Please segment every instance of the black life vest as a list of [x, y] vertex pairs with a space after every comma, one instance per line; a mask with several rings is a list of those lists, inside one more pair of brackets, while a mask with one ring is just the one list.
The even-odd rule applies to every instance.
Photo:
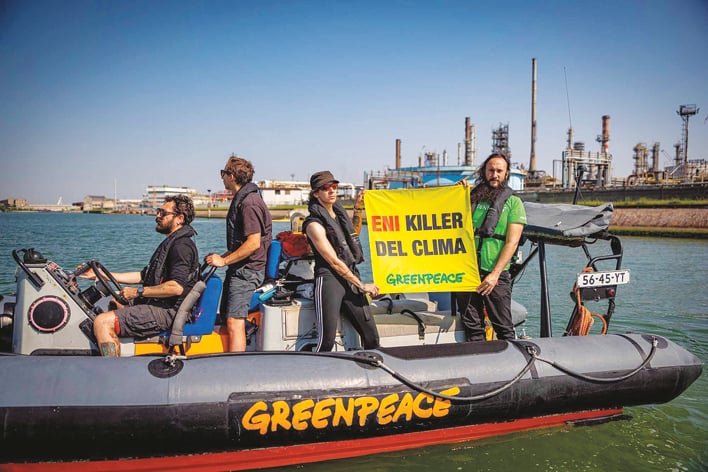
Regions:
[[[513, 190], [509, 187], [505, 186], [502, 192], [499, 193], [493, 202], [491, 202], [483, 223], [479, 228], [475, 228], [475, 235], [480, 237], [480, 247], [481, 245], [481, 240], [489, 237], [502, 240], [506, 240], [506, 235], [495, 234], [495, 229], [499, 221], [500, 216], [504, 206], [509, 197], [513, 194]], [[472, 204], [472, 213], [474, 214], [476, 204]], [[472, 190], [471, 194], [472, 196], [474, 192], [479, 186]]]
[[[332, 218], [326, 209], [320, 204], [318, 200], [314, 199], [309, 206], [309, 215], [305, 220], [303, 224], [303, 231], [306, 231], [307, 226], [312, 222], [316, 221], [324, 227], [326, 234], [328, 240], [336, 252], [338, 257], [351, 269], [355, 269], [356, 265], [364, 261], [363, 252], [359, 238], [354, 229], [353, 225], [344, 208], [339, 202], [334, 202], [333, 209], [337, 219]], [[318, 254], [315, 247], [310, 243], [316, 255]]]
[[[232, 252], [239, 248], [245, 241], [245, 236], [243, 233], [243, 216], [240, 211], [244, 200], [249, 194], [259, 192], [258, 186], [251, 182], [249, 182], [242, 186], [232, 199], [227, 216], [227, 249]], [[265, 236], [261, 236], [262, 243]]]
[[[197, 234], [195, 230], [189, 225], [185, 225], [167, 236], [160, 244], [153, 253], [146, 269], [143, 281], [143, 285], [148, 286], [155, 286], [163, 283], [162, 276], [165, 266], [166, 258], [173, 243], [178, 239], [185, 237], [191, 237]], [[200, 269], [196, 265], [196, 273]]]
[[[190, 225], [186, 224], [166, 237], [156, 249], [144, 271], [143, 282], [143, 286], [155, 286], [164, 282], [163, 275], [167, 257], [172, 246], [178, 239], [185, 238], [190, 238], [198, 233]], [[197, 259], [195, 259], [187, 283], [181, 295], [177, 297], [175, 302], [171, 303], [172, 298], [168, 299], [140, 299], [135, 303], [148, 303], [148, 300], [153, 304], [167, 308], [174, 306], [178, 306], [199, 278], [200, 274], [199, 264]]]

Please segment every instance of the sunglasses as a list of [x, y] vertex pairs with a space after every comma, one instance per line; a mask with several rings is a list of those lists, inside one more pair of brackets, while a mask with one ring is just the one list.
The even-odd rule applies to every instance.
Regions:
[[319, 188], [320, 191], [329, 191], [330, 189], [337, 190], [338, 186], [338, 184], [336, 183], [330, 183], [324, 185]]
[[176, 215], [180, 214], [172, 211], [166, 210], [159, 208], [155, 210], [158, 217], [163, 217], [169, 214], [174, 215]]
[[230, 171], [224, 170], [220, 170], [221, 179], [222, 177], [223, 179], [225, 175], [232, 175], [234, 174]]

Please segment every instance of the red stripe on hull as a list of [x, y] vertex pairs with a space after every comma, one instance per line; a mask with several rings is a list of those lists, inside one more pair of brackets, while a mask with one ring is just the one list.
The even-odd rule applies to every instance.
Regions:
[[396, 451], [432, 445], [459, 442], [484, 438], [528, 430], [562, 425], [568, 422], [613, 416], [622, 414], [623, 408], [548, 416], [497, 423], [490, 423], [369, 438], [363, 439], [257, 449], [244, 451], [152, 458], [80, 462], [28, 463], [0, 464], [0, 472], [70, 472], [171, 471], [188, 470], [204, 472], [233, 471], [254, 469], [323, 461]]

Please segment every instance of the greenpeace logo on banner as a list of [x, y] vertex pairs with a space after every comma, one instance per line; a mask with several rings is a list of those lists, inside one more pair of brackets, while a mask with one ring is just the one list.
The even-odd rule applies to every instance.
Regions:
[[399, 286], [416, 285], [425, 284], [423, 285], [433, 284], [437, 285], [442, 284], [459, 284], [463, 282], [464, 271], [457, 273], [437, 273], [433, 274], [429, 273], [421, 274], [388, 274], [386, 277], [386, 283], [392, 286]]
[[457, 291], [474, 291], [479, 284], [468, 188], [460, 186], [398, 190], [369, 190], [364, 195], [367, 218], [370, 248], [374, 281], [382, 291], [412, 292]]

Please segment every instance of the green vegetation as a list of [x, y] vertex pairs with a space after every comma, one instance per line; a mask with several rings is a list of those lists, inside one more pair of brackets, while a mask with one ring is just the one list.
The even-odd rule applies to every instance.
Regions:
[[[673, 199], [662, 200], [656, 199], [640, 198], [642, 199], [627, 201], [612, 201], [614, 208], [680, 208], [697, 208], [708, 207], [708, 200], [703, 199], [699, 200]], [[580, 204], [587, 206], [597, 206], [602, 205], [606, 201], [585, 200]]]
[[648, 227], [621, 227], [609, 226], [610, 233], [620, 236], [640, 236], [663, 237], [697, 239], [708, 239], [708, 229], [686, 228], [670, 228]]

